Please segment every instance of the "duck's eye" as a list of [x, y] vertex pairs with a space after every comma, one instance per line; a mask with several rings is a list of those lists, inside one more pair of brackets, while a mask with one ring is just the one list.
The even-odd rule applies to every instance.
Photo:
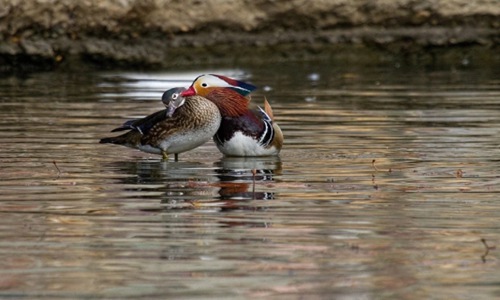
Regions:
[[205, 88], [209, 86], [208, 85], [207, 83], [202, 83], [201, 86]]
[[174, 93], [171, 98], [174, 100], [178, 98], [179, 94], [178, 93]]

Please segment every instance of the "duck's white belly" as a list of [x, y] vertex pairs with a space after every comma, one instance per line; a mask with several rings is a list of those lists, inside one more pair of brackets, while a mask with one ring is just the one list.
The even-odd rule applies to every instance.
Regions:
[[273, 146], [266, 148], [261, 145], [254, 139], [245, 135], [240, 132], [236, 132], [233, 137], [222, 145], [216, 143], [219, 150], [224, 154], [230, 156], [265, 156], [276, 155], [280, 152]]
[[142, 151], [147, 153], [158, 154], [162, 154], [161, 151], [161, 149], [159, 148], [148, 145], [144, 145], [140, 144], [142, 145], [136, 145], [138, 146], [133, 145], [129, 146], [132, 148], [136, 148]]

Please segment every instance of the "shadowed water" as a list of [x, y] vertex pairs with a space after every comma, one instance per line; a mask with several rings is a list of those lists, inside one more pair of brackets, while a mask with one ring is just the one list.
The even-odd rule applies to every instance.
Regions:
[[[245, 298], [268, 297], [288, 299], [381, 299], [469, 298], [488, 299], [500, 296], [500, 266], [497, 246], [500, 242], [499, 162], [500, 120], [500, 74], [498, 66], [479, 66], [457, 62], [456, 66], [417, 67], [398, 62], [383, 62], [376, 66], [332, 66], [324, 61], [243, 66], [239, 69], [209, 68], [192, 71], [158, 72], [46, 73], [0, 79], [0, 291], [0, 299], [84, 299]], [[251, 101], [262, 103], [264, 94], [268, 97], [286, 138], [281, 156], [264, 158], [223, 158], [212, 142], [180, 156], [180, 161], [161, 161], [159, 157], [119, 146], [97, 144], [100, 138], [114, 135], [109, 131], [130, 118], [140, 117], [163, 108], [160, 98], [163, 91], [173, 86], [187, 86], [194, 77], [207, 71], [249, 80], [260, 87]]]

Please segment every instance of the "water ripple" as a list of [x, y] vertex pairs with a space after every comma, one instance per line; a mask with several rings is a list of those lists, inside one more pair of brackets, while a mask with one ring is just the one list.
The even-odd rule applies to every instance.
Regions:
[[[278, 63], [274, 66], [252, 66], [244, 70], [218, 68], [199, 71], [152, 73], [49, 73], [0, 79], [0, 192], [0, 298], [76, 299], [103, 298], [129, 299], [198, 298], [312, 297], [323, 298], [404, 298], [411, 294], [416, 298], [455, 298], [473, 291], [478, 298], [492, 298], [499, 293], [493, 278], [500, 276], [497, 255], [500, 181], [498, 152], [500, 91], [497, 70], [416, 70], [335, 68], [313, 62], [301, 65]], [[280, 158], [223, 158], [212, 142], [180, 156], [180, 162], [162, 162], [159, 157], [112, 145], [100, 145], [97, 141], [126, 119], [144, 116], [164, 107], [159, 98], [167, 87], [188, 85], [197, 74], [215, 72], [248, 80], [263, 87], [252, 99], [259, 104], [267, 96], [287, 139]]]

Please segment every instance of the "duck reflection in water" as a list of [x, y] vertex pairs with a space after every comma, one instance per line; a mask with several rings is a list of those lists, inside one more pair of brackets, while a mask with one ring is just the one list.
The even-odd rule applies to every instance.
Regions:
[[[274, 183], [276, 175], [280, 175], [282, 171], [281, 159], [277, 156], [271, 157], [224, 157], [211, 165], [206, 163], [190, 161], [170, 162], [154, 160], [143, 160], [132, 162], [125, 162], [115, 163], [114, 168], [118, 173], [130, 175], [126, 177], [120, 176], [116, 179], [124, 183], [123, 190], [134, 194], [134, 198], [139, 197], [144, 193], [143, 197], [150, 199], [153, 197], [161, 200], [162, 206], [155, 210], [170, 209], [182, 209], [191, 208], [199, 209], [217, 207], [222, 210], [227, 209], [248, 209], [248, 203], [240, 200], [265, 200], [274, 199], [276, 193], [268, 191]], [[150, 192], [161, 192], [161, 196], [154, 195]]]
[[219, 195], [221, 200], [247, 200], [258, 199], [265, 200], [274, 199], [274, 192], [261, 191], [261, 186], [273, 182], [275, 175], [280, 175], [282, 171], [281, 161], [278, 156], [272, 156], [268, 157], [225, 157], [215, 163], [216, 169], [220, 183]]

